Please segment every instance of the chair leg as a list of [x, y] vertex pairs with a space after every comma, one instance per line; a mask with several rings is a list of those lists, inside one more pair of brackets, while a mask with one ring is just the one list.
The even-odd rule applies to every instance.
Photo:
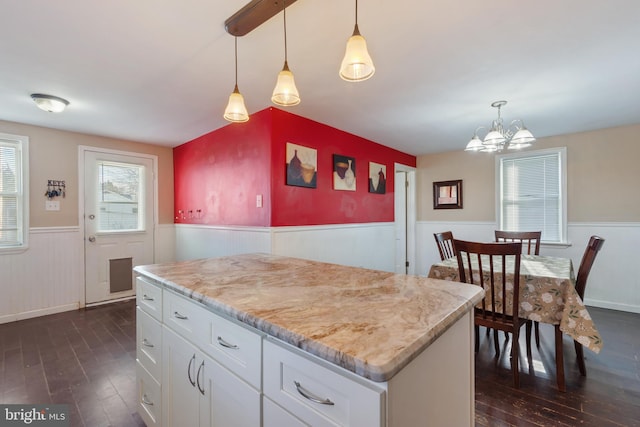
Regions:
[[566, 390], [564, 374], [563, 347], [563, 340], [562, 333], [560, 329], [559, 325], [555, 325], [555, 349], [556, 367], [557, 383], [559, 391], [565, 392]]
[[539, 322], [535, 321], [532, 323], [534, 324], [535, 332], [535, 337], [536, 345], [539, 349], [540, 346], [540, 342], [539, 327]]
[[512, 349], [511, 354], [511, 365], [513, 373], [514, 387], [519, 389], [519, 331], [517, 328], [513, 333]]
[[505, 341], [509, 341], [509, 336], [508, 332], [504, 331], [505, 339]]
[[499, 340], [498, 336], [499, 332], [497, 329], [494, 329], [494, 335], [493, 333], [494, 340], [494, 344], [496, 355], [496, 359], [498, 359], [500, 355], [500, 349]]
[[586, 364], [585, 366], [583, 347], [580, 343], [574, 340], [574, 344], [576, 352], [577, 361], [580, 373], [582, 376], [586, 376]]
[[525, 327], [526, 327], [526, 345], [527, 357], [531, 363], [532, 358], [531, 341], [532, 322], [531, 320], [527, 320]]

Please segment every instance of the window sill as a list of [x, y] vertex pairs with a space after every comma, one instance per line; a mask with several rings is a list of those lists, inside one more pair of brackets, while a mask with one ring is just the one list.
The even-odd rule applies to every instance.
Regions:
[[541, 242], [541, 247], [546, 247], [563, 248], [567, 248], [572, 246], [572, 242], [543, 242], [545, 241]]
[[29, 249], [28, 246], [18, 246], [14, 247], [0, 247], [0, 255], [5, 255], [20, 254], [25, 252]]

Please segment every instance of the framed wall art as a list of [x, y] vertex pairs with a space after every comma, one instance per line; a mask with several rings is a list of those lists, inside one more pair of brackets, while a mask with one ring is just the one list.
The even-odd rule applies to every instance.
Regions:
[[312, 188], [316, 188], [317, 172], [317, 150], [312, 148], [307, 147], [287, 142], [286, 147], [286, 185], [297, 186]]
[[336, 154], [333, 154], [333, 189], [337, 190], [356, 191], [356, 177], [355, 173], [356, 169], [356, 163], [355, 158]]
[[369, 193], [386, 194], [386, 165], [379, 164], [374, 162], [369, 162]]
[[462, 198], [462, 180], [451, 180], [447, 181], [433, 182], [433, 209], [463, 209]]

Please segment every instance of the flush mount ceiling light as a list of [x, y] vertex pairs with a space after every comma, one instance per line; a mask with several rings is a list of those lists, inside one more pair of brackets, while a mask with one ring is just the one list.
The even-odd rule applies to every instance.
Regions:
[[70, 102], [62, 98], [50, 95], [42, 94], [31, 94], [31, 97], [38, 107], [44, 111], [58, 113], [64, 111], [66, 107]]
[[284, 38], [285, 59], [283, 68], [278, 75], [277, 82], [272, 94], [272, 98], [271, 99], [274, 104], [281, 106], [293, 106], [300, 103], [300, 97], [297, 89], [295, 85], [294, 77], [288, 66], [287, 57], [287, 46], [286, 23], [286, 0], [283, 0]]
[[357, 0], [355, 2], [355, 25], [353, 34], [349, 39], [347, 43], [345, 55], [341, 64], [339, 74], [342, 79], [351, 82], [358, 82], [366, 80], [373, 76], [375, 72], [375, 68], [367, 49], [366, 41], [359, 31], [357, 20]]
[[244, 98], [240, 93], [238, 87], [237, 80], [237, 37], [234, 37], [235, 43], [235, 86], [233, 91], [229, 98], [227, 106], [224, 113], [224, 118], [231, 122], [245, 122], [249, 120], [249, 116], [244, 103]]
[[513, 120], [508, 128], [504, 128], [501, 114], [501, 107], [507, 104], [507, 101], [502, 100], [493, 102], [491, 106], [498, 109], [498, 118], [492, 122], [491, 128], [483, 140], [479, 139], [478, 132], [483, 126], [477, 128], [472, 138], [466, 146], [465, 151], [473, 151], [492, 152], [501, 151], [505, 148], [510, 149], [518, 149], [531, 146], [536, 139], [532, 134], [524, 125], [523, 121], [519, 119]]

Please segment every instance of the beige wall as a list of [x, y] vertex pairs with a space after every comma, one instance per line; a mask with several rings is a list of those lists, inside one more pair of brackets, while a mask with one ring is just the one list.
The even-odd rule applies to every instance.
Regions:
[[[530, 150], [554, 147], [567, 147], [568, 222], [640, 222], [640, 125], [628, 126], [539, 139]], [[471, 153], [463, 151], [465, 143], [461, 142], [459, 151], [420, 156], [417, 160], [418, 221], [495, 221], [495, 156], [487, 153]], [[463, 210], [434, 210], [432, 200], [432, 182], [463, 179]]]
[[[45, 227], [78, 226], [78, 197], [79, 193], [78, 182], [78, 147], [81, 145], [147, 154], [158, 155], [159, 180], [158, 213], [159, 223], [173, 223], [173, 155], [172, 148], [77, 133], [62, 131], [10, 122], [0, 121], [0, 132], [29, 137], [30, 163], [30, 227]], [[60, 202], [60, 211], [45, 211], [45, 199], [46, 184], [49, 179], [66, 181], [66, 198], [57, 198]]]

